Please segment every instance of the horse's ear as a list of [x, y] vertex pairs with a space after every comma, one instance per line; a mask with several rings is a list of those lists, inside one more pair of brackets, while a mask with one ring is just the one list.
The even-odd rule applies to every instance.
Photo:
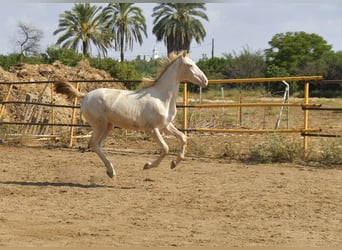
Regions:
[[184, 50], [182, 54], [183, 57], [186, 57], [188, 54], [188, 52]]

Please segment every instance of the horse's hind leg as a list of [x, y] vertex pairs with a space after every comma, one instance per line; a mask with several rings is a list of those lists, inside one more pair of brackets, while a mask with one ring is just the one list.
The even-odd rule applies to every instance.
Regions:
[[159, 157], [153, 162], [151, 163], [149, 162], [145, 164], [144, 169], [148, 169], [150, 168], [157, 167], [165, 156], [167, 155], [169, 151], [169, 147], [168, 146], [164, 140], [158, 128], [156, 128], [151, 131], [151, 134], [155, 140], [159, 145], [161, 148], [161, 153]]
[[100, 123], [93, 126], [92, 125], [93, 131], [93, 132], [89, 142], [89, 147], [94, 150], [94, 152], [98, 155], [105, 165], [107, 169], [107, 175], [111, 178], [116, 175], [116, 173], [112, 164], [107, 158], [103, 152], [102, 150], [102, 146], [105, 139], [107, 137], [113, 126], [112, 124], [108, 123]]
[[175, 168], [179, 163], [180, 161], [184, 159], [185, 155], [186, 145], [187, 139], [185, 135], [180, 131], [171, 123], [165, 129], [171, 134], [175, 136], [180, 140], [181, 144], [180, 152], [179, 153], [177, 159], [172, 161], [171, 164], [171, 169]]

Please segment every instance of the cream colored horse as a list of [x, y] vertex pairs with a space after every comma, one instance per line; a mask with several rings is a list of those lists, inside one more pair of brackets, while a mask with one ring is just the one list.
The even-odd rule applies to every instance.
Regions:
[[91, 125], [93, 132], [88, 146], [101, 158], [107, 169], [107, 175], [112, 178], [116, 174], [112, 164], [107, 158], [102, 150], [102, 144], [114, 125], [122, 128], [138, 130], [143, 130], [149, 132], [161, 148], [161, 154], [155, 161], [146, 163], [144, 169], [154, 168], [158, 166], [164, 157], [168, 154], [169, 148], [161, 135], [160, 130], [164, 130], [177, 137], [181, 143], [181, 149], [176, 160], [171, 161], [171, 168], [175, 168], [184, 157], [186, 142], [186, 136], [175, 127], [172, 123], [176, 115], [176, 99], [178, 95], [180, 81], [188, 81], [203, 87], [207, 86], [208, 80], [205, 75], [189, 57], [187, 53], [183, 52], [178, 55], [170, 54], [168, 63], [164, 67], [155, 80], [145, 80], [146, 87], [136, 91], [102, 88], [96, 89], [86, 94], [80, 92], [69, 83], [61, 80], [55, 82], [55, 89], [57, 93], [65, 94], [70, 99], [77, 97], [82, 99], [81, 104], [81, 111], [86, 120]]

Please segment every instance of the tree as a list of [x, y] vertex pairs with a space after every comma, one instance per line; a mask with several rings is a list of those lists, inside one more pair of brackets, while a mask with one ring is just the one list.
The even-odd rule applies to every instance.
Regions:
[[145, 17], [143, 16], [141, 8], [134, 6], [134, 3], [110, 3], [104, 10], [104, 15], [112, 32], [116, 38], [115, 43], [115, 50], [120, 50], [120, 56], [122, 63], [124, 60], [124, 52], [128, 49], [133, 50], [133, 46], [134, 42], [138, 42], [141, 45], [143, 41], [143, 34], [147, 38], [146, 28], [146, 24]]
[[224, 58], [220, 57], [214, 57], [209, 59], [205, 57], [202, 57], [197, 63], [198, 67], [205, 73], [209, 80], [210, 79], [221, 79], [225, 78], [224, 74], [223, 73], [224, 69], [227, 64], [227, 60]]
[[[341, 80], [342, 78], [342, 51], [338, 51], [329, 56], [325, 61], [326, 65], [326, 69], [322, 75], [323, 75], [324, 79], [329, 80]], [[311, 95], [322, 97], [342, 97], [342, 85], [341, 81], [333, 83], [327, 84], [321, 83], [323, 84], [316, 84], [312, 86], [310, 86]]]
[[314, 74], [320, 71], [323, 66], [320, 61], [326, 57], [331, 55], [332, 51], [332, 46], [328, 44], [322, 37], [316, 34], [310, 34], [303, 32], [289, 32], [285, 33], [281, 33], [274, 35], [269, 44], [271, 47], [265, 50], [267, 66], [274, 65], [281, 69], [285, 69], [290, 75]]
[[83, 55], [88, 56], [91, 51], [91, 43], [97, 48], [98, 52], [104, 56], [107, 54], [107, 50], [112, 47], [111, 42], [114, 39], [112, 34], [106, 25], [106, 21], [101, 10], [102, 6], [92, 6], [88, 3], [76, 3], [71, 11], [66, 11], [60, 15], [59, 24], [59, 28], [52, 33], [56, 35], [61, 32], [65, 32], [58, 38], [56, 45], [62, 45], [63, 48], [70, 48], [78, 52], [79, 43], [81, 42], [82, 50]]
[[333, 80], [341, 80], [342, 78], [342, 51], [338, 51], [334, 53], [326, 60], [327, 65], [327, 69], [324, 75], [325, 80], [326, 79]]
[[225, 76], [227, 78], [249, 78], [264, 77], [265, 66], [265, 62], [263, 53], [259, 50], [253, 53], [248, 46], [243, 48], [243, 49], [239, 54], [234, 51], [233, 54], [226, 54], [224, 55], [226, 59], [227, 64], [224, 70]]
[[204, 11], [206, 10], [204, 3], [162, 3], [153, 8], [153, 12], [152, 17], [155, 17], [153, 21], [154, 26], [152, 32], [156, 35], [157, 41], [163, 41], [167, 47], [167, 53], [175, 52], [179, 52], [183, 50], [190, 51], [190, 45], [193, 38], [199, 44], [203, 41], [206, 34], [206, 32], [199, 18], [208, 21], [208, 18]]
[[20, 50], [20, 54], [27, 56], [28, 55], [33, 55], [38, 54], [40, 47], [40, 42], [43, 37], [43, 32], [29, 24], [21, 22], [19, 22], [18, 25], [18, 32], [16, 38], [16, 44], [19, 48]]

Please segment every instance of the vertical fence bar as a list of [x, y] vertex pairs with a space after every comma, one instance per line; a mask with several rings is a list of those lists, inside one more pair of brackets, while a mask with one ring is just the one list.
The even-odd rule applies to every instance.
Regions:
[[[305, 82], [304, 87], [304, 103], [305, 105], [309, 104], [309, 82]], [[306, 134], [304, 132], [303, 145], [304, 155], [304, 159], [306, 159], [308, 146], [308, 137], [304, 135]], [[308, 111], [306, 108], [304, 111], [304, 130], [308, 129]]]
[[[69, 145], [71, 148], [73, 143], [74, 130], [74, 126], [71, 126], [70, 130]], [[76, 112], [76, 108], [74, 107], [72, 109], [72, 111], [71, 124], [74, 125], [75, 121]], [[73, 106], [74, 106], [78, 105], [77, 104], [77, 97], [75, 97], [73, 101]], [[76, 84], [76, 89], [79, 90], [80, 84], [78, 81]]]
[[[51, 134], [54, 135], [55, 135], [55, 113], [54, 113], [55, 111], [53, 105], [51, 108], [51, 122], [53, 125], [51, 127]], [[53, 88], [54, 84], [52, 82], [50, 85], [50, 90], [51, 102], [52, 106], [54, 103], [54, 93]]]
[[[4, 102], [8, 101], [9, 98], [13, 87], [13, 84], [10, 84], [6, 95], [3, 100]], [[5, 106], [7, 105], [3, 104], [2, 105], [2, 106], [0, 110], [0, 118], [1, 118], [5, 110]]]
[[[239, 126], [241, 129], [242, 125], [242, 106], [239, 107], [239, 113], [238, 111], [239, 117]], [[240, 90], [239, 99], [239, 104], [243, 103], [242, 102], [242, 93]]]
[[184, 106], [188, 105], [187, 87], [187, 83], [184, 83], [183, 88], [183, 103], [184, 107], [183, 108], [183, 124], [184, 134], [187, 135], [187, 131], [185, 130], [188, 128], [187, 119], [187, 115], [188, 117], [187, 112], [187, 107]]

